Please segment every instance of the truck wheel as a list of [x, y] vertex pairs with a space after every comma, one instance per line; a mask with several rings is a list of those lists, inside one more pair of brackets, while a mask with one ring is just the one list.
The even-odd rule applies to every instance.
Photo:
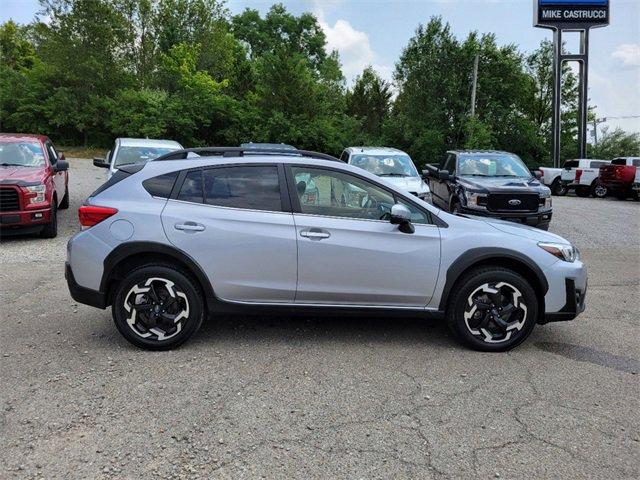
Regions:
[[454, 199], [451, 204], [450, 209], [450, 213], [454, 214], [455, 215], [461, 213], [461, 208], [460, 203], [458, 200]]
[[67, 184], [65, 194], [59, 206], [59, 209], [68, 209], [69, 207], [69, 188]]
[[475, 269], [465, 274], [457, 283], [449, 300], [446, 317], [449, 328], [459, 341], [476, 350], [496, 352], [510, 350], [524, 341], [532, 332], [538, 317], [538, 301], [534, 290], [524, 277], [509, 269], [491, 266]]
[[568, 189], [564, 183], [558, 178], [557, 178], [552, 182], [551, 187], [551, 191], [553, 195], [559, 196], [563, 196], [567, 195]]
[[51, 211], [51, 217], [49, 223], [45, 224], [45, 225], [40, 234], [44, 238], [55, 238], [57, 235], [57, 205], [54, 199], [54, 204]]
[[588, 197], [590, 193], [590, 191], [589, 187], [581, 186], [580, 186], [576, 188], [576, 195], [580, 197]]
[[608, 190], [607, 192], [607, 187], [603, 185], [598, 182], [594, 182], [591, 187], [591, 195], [596, 198], [604, 198], [607, 196]]
[[187, 273], [177, 270], [172, 265], [152, 264], [135, 269], [124, 278], [117, 287], [112, 306], [112, 314], [116, 327], [129, 342], [141, 348], [149, 350], [165, 350], [177, 347], [190, 338], [201, 326], [204, 314], [204, 302], [199, 288]]

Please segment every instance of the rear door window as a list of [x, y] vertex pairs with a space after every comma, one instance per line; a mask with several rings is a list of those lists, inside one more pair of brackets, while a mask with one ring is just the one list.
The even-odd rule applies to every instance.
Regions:
[[203, 203], [202, 170], [194, 170], [188, 172], [180, 189], [177, 200], [196, 203]]
[[606, 164], [606, 162], [600, 161], [594, 161], [590, 162], [590, 167], [593, 168], [599, 168]]
[[263, 166], [238, 166], [206, 169], [203, 173], [203, 180], [204, 200], [206, 204], [224, 207], [271, 211], [282, 211], [281, 191], [279, 181], [278, 168], [274, 165], [267, 165]]

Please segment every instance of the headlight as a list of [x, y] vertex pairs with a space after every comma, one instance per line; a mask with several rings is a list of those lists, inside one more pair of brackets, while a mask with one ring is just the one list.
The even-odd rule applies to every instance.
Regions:
[[41, 184], [39, 185], [31, 186], [27, 186], [26, 189], [29, 193], [27, 196], [29, 200], [29, 203], [41, 203], [45, 202], [45, 195], [46, 189], [45, 185]]
[[464, 194], [467, 202], [467, 206], [473, 208], [486, 208], [486, 201], [487, 197], [486, 194], [477, 192], [469, 191], [465, 191]]
[[545, 242], [539, 242], [538, 246], [548, 252], [560, 259], [569, 262], [573, 262], [579, 259], [579, 252], [577, 248], [572, 245], [561, 244], [557, 243]]

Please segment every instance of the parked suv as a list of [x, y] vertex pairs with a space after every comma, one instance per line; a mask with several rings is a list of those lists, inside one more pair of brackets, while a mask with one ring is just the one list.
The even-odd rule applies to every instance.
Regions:
[[105, 159], [99, 158], [94, 158], [93, 161], [94, 166], [108, 169], [107, 180], [116, 172], [119, 167], [136, 163], [144, 163], [160, 156], [183, 148], [178, 142], [171, 140], [143, 139], [138, 138], [117, 138], [112, 148], [107, 154]]
[[378, 176], [425, 201], [432, 202], [429, 186], [424, 182], [409, 155], [398, 149], [386, 147], [348, 147], [343, 152], [340, 159], [350, 164], [361, 168]]
[[[78, 212], [83, 229], [68, 241], [66, 279], [74, 300], [103, 309], [111, 304], [115, 325], [128, 341], [147, 349], [167, 349], [179, 345], [197, 331], [206, 315], [241, 309], [277, 311], [379, 313], [444, 318], [458, 339], [474, 348], [489, 351], [505, 351], [524, 341], [537, 323], [573, 319], [583, 310], [588, 277], [575, 247], [558, 235], [495, 219], [451, 215], [361, 169], [314, 152], [277, 150], [258, 152], [232, 147], [185, 150], [166, 155], [152, 162], [122, 167], [111, 179], [90, 196]], [[336, 193], [346, 190], [353, 192], [345, 204], [336, 201]], [[313, 182], [318, 196], [308, 201], [305, 190]], [[201, 156], [187, 159], [188, 152]]]
[[18, 233], [39, 233], [46, 238], [54, 238], [57, 234], [57, 210], [69, 208], [68, 172], [68, 163], [63, 155], [58, 153], [47, 136], [23, 134], [0, 134], [0, 234], [4, 235]]
[[447, 152], [446, 156], [439, 165], [430, 164], [424, 172], [427, 176], [435, 205], [452, 213], [492, 217], [533, 226], [547, 230], [552, 217], [552, 203], [550, 189], [540, 183], [533, 175], [517, 155], [511, 153], [491, 150], [461, 150]]

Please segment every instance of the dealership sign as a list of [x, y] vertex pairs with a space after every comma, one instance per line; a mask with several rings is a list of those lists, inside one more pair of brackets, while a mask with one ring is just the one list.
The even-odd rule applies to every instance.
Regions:
[[538, 0], [534, 2], [534, 26], [553, 28], [559, 27], [570, 28], [587, 28], [591, 27], [604, 26], [609, 24], [609, 0]]

